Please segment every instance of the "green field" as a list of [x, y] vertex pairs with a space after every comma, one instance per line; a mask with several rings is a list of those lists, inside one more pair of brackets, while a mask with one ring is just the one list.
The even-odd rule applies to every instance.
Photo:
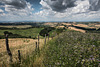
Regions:
[[6, 31], [10, 32], [14, 34], [17, 34], [23, 36], [30, 37], [28, 36], [34, 37], [38, 35], [39, 33], [43, 28], [32, 28], [28, 29], [20, 30], [13, 29], [15, 30], [0, 30], [0, 34], [1, 36], [4, 35], [4, 31]]

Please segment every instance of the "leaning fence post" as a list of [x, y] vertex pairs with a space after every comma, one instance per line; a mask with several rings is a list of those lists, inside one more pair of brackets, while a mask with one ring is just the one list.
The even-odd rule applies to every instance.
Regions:
[[46, 33], [45, 35], [45, 45], [46, 43]]
[[21, 63], [21, 57], [20, 50], [18, 50], [18, 55], [19, 63]]
[[12, 54], [9, 48], [9, 43], [8, 38], [8, 34], [5, 34], [6, 44], [6, 48], [7, 52], [10, 57], [10, 62], [12, 62]]

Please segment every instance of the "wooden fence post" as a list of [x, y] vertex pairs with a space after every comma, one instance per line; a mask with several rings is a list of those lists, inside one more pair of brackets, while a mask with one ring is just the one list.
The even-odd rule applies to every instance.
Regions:
[[21, 63], [21, 57], [20, 50], [18, 50], [18, 55], [19, 63]]
[[12, 54], [9, 48], [9, 43], [8, 38], [8, 34], [5, 34], [6, 44], [6, 48], [7, 52], [10, 57], [10, 62], [12, 62]]
[[45, 45], [46, 43], [46, 33], [45, 35]]
[[38, 49], [39, 51], [39, 43], [37, 47]]
[[37, 41], [36, 44], [36, 48], [35, 48], [37, 51]]

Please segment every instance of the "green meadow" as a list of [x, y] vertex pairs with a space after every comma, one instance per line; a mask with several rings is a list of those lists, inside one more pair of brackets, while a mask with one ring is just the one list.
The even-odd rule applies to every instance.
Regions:
[[18, 30], [17, 29], [11, 30], [0, 30], [0, 34], [1, 36], [4, 35], [4, 31], [6, 31], [10, 32], [14, 34], [17, 34], [22, 36], [29, 37], [29, 36], [34, 37], [38, 35], [39, 33], [43, 28], [29, 28], [31, 29]]

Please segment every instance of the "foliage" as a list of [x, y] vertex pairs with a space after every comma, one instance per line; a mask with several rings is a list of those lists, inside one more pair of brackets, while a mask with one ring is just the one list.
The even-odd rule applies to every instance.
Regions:
[[64, 29], [60, 28], [56, 30], [56, 32], [58, 35], [63, 32]]
[[48, 35], [48, 33], [53, 30], [55, 30], [55, 28], [53, 27], [46, 27], [48, 28], [43, 28], [45, 29], [41, 30], [39, 34], [44, 37], [45, 37], [45, 33], [47, 37]]

